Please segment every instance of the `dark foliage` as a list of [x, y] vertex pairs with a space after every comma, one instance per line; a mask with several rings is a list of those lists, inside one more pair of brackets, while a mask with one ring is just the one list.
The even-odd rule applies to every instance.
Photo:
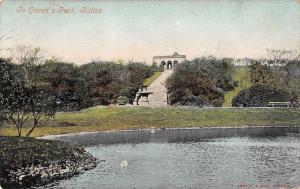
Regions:
[[286, 102], [291, 100], [291, 96], [290, 95], [287, 91], [280, 89], [275, 88], [269, 85], [259, 84], [255, 84], [249, 88], [241, 91], [233, 98], [232, 102], [232, 106], [240, 107], [238, 106], [247, 107], [267, 107], [269, 102]]
[[[22, 128], [24, 124], [30, 116], [33, 120], [33, 126], [30, 130], [25, 136], [29, 136], [34, 129], [39, 125], [40, 118], [45, 117], [52, 117], [56, 112], [56, 104], [55, 97], [51, 93], [51, 89], [48, 88], [47, 85], [41, 85], [40, 82], [32, 81], [29, 83], [24, 77], [24, 73], [19, 68], [24, 65], [18, 66], [10, 63], [9, 60], [1, 60], [0, 69], [0, 114], [4, 119], [12, 121], [15, 125], [17, 129], [19, 137], [22, 133]], [[34, 69], [38, 69], [35, 66]]]
[[119, 96], [117, 99], [118, 106], [119, 105], [127, 105], [125, 104], [129, 103], [129, 99], [125, 96]]
[[[2, 97], [3, 99], [2, 92], [3, 90], [3, 93], [5, 88], [4, 85], [7, 85], [5, 86], [12, 84], [4, 81], [6, 81], [6, 79], [4, 80], [5, 77], [9, 77], [9, 75], [7, 75], [8, 71], [10, 68], [6, 61], [5, 60], [5, 59], [0, 58], [0, 88], [1, 86], [0, 91], [1, 91], [0, 94], [0, 102]], [[5, 115], [4, 112], [4, 107], [2, 104], [0, 107], [0, 123], [6, 120], [7, 120]]]
[[106, 105], [116, 103], [119, 96], [124, 96], [128, 98], [130, 103], [134, 101], [135, 94], [141, 86], [145, 78], [149, 77], [153, 74], [155, 70], [151, 67], [145, 65], [141, 63], [130, 63], [126, 65], [113, 63], [114, 62], [92, 62], [94, 63], [87, 64], [80, 67], [80, 73], [81, 75], [78, 87], [77, 95], [80, 96], [83, 101], [83, 107], [93, 106], [98, 105]]
[[175, 71], [172, 75], [167, 81], [168, 95], [169, 99], [169, 103], [172, 105], [200, 106], [222, 106], [224, 99], [224, 95], [222, 89], [216, 87], [214, 83], [208, 76], [207, 70], [204, 69], [203, 66], [196, 61], [188, 62], [178, 65]]
[[21, 129], [24, 123], [28, 118], [30, 114], [30, 91], [25, 85], [24, 79], [15, 71], [15, 65], [11, 64], [8, 60], [1, 59], [0, 68], [0, 114], [4, 119], [11, 120], [15, 125], [18, 131], [18, 134], [21, 135]]
[[234, 59], [228, 58], [226, 58], [218, 59], [212, 56], [208, 56], [210, 57], [205, 57], [197, 58], [191, 61], [191, 63], [197, 65], [197, 67], [200, 67], [202, 71], [206, 73], [209, 78], [216, 86], [216, 87], [220, 88], [224, 91], [228, 91], [232, 90], [236, 87], [238, 83], [237, 82], [233, 80], [232, 76], [234, 68], [232, 63]]
[[292, 61], [288, 63], [284, 68], [286, 72], [286, 86], [287, 90], [289, 90], [294, 97], [295, 98], [294, 101], [299, 101], [300, 103], [300, 83], [299, 85], [300, 77], [300, 61]]
[[251, 83], [256, 84], [260, 84], [273, 85], [275, 82], [275, 77], [273, 73], [273, 71], [270, 66], [264, 65], [263, 65], [259, 62], [255, 61], [254, 60], [250, 66], [249, 65], [250, 71], [250, 73]]
[[269, 85], [275, 88], [278, 88], [287, 91], [291, 94], [293, 94], [295, 100], [293, 101], [299, 101], [300, 93], [300, 87], [299, 83], [300, 77], [300, 62], [296, 60], [292, 60], [294, 61], [287, 61], [286, 65], [278, 66], [271, 66], [268, 64], [263, 64], [257, 61], [253, 61], [251, 65], [249, 66], [250, 70], [251, 83], [254, 84], [260, 84]]
[[80, 77], [80, 73], [78, 68], [73, 64], [51, 61], [53, 60], [48, 60], [44, 65], [40, 66], [38, 76], [39, 74], [38, 80], [39, 84], [50, 89], [52, 94], [55, 98], [57, 102], [57, 106], [58, 110], [63, 111], [72, 111], [80, 109], [80, 104], [82, 99], [76, 95], [77, 90], [76, 89]]
[[135, 94], [142, 84], [144, 79], [152, 75], [158, 68], [155, 66], [148, 66], [142, 63], [118, 64], [114, 62], [94, 62], [77, 67], [73, 64], [49, 60], [43, 65], [39, 66], [38, 70], [39, 74], [38, 81], [39, 85], [51, 88], [52, 93], [57, 102], [57, 108], [61, 111], [76, 111], [85, 108], [98, 105], [107, 105], [116, 103], [119, 96], [126, 96], [131, 104], [134, 100]]

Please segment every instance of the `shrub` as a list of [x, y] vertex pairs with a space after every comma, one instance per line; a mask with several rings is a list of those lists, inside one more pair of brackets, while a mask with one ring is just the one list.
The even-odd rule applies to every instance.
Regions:
[[123, 96], [127, 97], [128, 99], [128, 103], [132, 104], [134, 100], [136, 92], [137, 92], [139, 88], [138, 87], [128, 86], [124, 86], [120, 91], [120, 95]]
[[194, 65], [200, 68], [206, 73], [208, 78], [213, 82], [216, 87], [220, 88], [224, 91], [229, 91], [234, 89], [237, 85], [237, 84], [233, 79], [232, 75], [233, 75], [234, 68], [232, 63], [234, 59], [228, 58], [223, 58], [219, 59], [213, 56], [207, 56], [209, 57], [204, 57], [196, 58], [189, 63]]
[[118, 106], [119, 105], [127, 105], [125, 104], [129, 103], [129, 101], [128, 97], [124, 96], [119, 96], [117, 99]]
[[211, 81], [207, 75], [198, 64], [186, 62], [178, 65], [175, 71], [172, 75], [167, 81], [166, 84], [168, 91], [168, 99], [170, 104], [173, 105], [199, 106], [221, 106], [224, 100], [224, 95], [222, 89], [216, 87], [212, 80]]
[[275, 86], [274, 84], [275, 80], [274, 75], [272, 68], [266, 65], [261, 64], [260, 62], [254, 61], [249, 65], [250, 71], [250, 75], [251, 83], [254, 84], [258, 84], [271, 85]]
[[154, 73], [153, 68], [142, 63], [137, 63], [131, 62], [128, 64], [119, 64], [112, 62], [94, 62], [82, 66], [79, 68], [81, 77], [80, 85], [78, 87], [78, 96], [82, 99], [82, 103], [84, 107], [90, 106], [101, 105], [106, 105], [116, 103], [118, 103], [117, 98], [120, 96], [126, 96], [131, 104], [135, 98], [135, 94], [143, 83], [144, 79], [148, 77]]
[[202, 100], [198, 97], [200, 96], [189, 95], [187, 96], [183, 96], [181, 100], [178, 103], [178, 105], [189, 106], [197, 106], [202, 105], [206, 102], [200, 101]]
[[232, 106], [254, 107], [263, 107], [268, 106], [268, 103], [272, 101], [275, 102], [283, 102], [290, 101], [291, 97], [289, 93], [288, 92], [281, 89], [278, 89], [274, 87], [267, 85], [259, 84], [257, 84], [241, 91], [233, 98], [232, 102]]

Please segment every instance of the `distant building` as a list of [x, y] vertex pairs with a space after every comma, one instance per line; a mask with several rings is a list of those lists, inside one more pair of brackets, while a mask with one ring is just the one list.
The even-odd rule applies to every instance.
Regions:
[[247, 58], [242, 58], [244, 59], [235, 59], [233, 62], [234, 66], [247, 66], [251, 65], [251, 59]]
[[164, 68], [164, 70], [171, 70], [179, 63], [181, 63], [185, 61], [186, 59], [186, 55], [180, 55], [176, 52], [175, 51], [173, 55], [161, 56], [154, 56], [153, 59], [153, 63], [156, 63], [158, 65], [162, 65]]

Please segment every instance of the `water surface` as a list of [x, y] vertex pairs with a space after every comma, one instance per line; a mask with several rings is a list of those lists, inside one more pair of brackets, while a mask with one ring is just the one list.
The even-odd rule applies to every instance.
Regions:
[[[231, 188], [267, 188], [294, 187], [300, 185], [300, 137], [292, 136], [285, 136], [281, 137], [257, 138], [242, 137], [222, 138], [206, 140], [201, 142], [177, 143], [153, 143], [131, 144], [99, 145], [86, 147], [87, 151], [105, 162], [101, 162], [96, 168], [85, 173], [67, 180], [63, 180], [43, 188], [106, 188], [112, 189], [121, 188]], [[126, 167], [121, 167], [121, 162], [125, 160], [129, 163]]]

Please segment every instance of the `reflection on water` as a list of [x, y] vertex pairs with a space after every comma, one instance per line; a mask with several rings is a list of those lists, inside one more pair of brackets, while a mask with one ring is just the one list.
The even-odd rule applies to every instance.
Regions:
[[[207, 140], [202, 142], [188, 143], [152, 143], [134, 144], [100, 145], [86, 148], [86, 150], [105, 162], [100, 163], [98, 167], [83, 174], [72, 178], [68, 180], [64, 180], [42, 188], [109, 188], [113, 189], [120, 188], [240, 188], [267, 188], [294, 187], [300, 184], [300, 137], [286, 136], [288, 137], [264, 138], [227, 138]], [[122, 166], [123, 161], [127, 161], [127, 166]]]

